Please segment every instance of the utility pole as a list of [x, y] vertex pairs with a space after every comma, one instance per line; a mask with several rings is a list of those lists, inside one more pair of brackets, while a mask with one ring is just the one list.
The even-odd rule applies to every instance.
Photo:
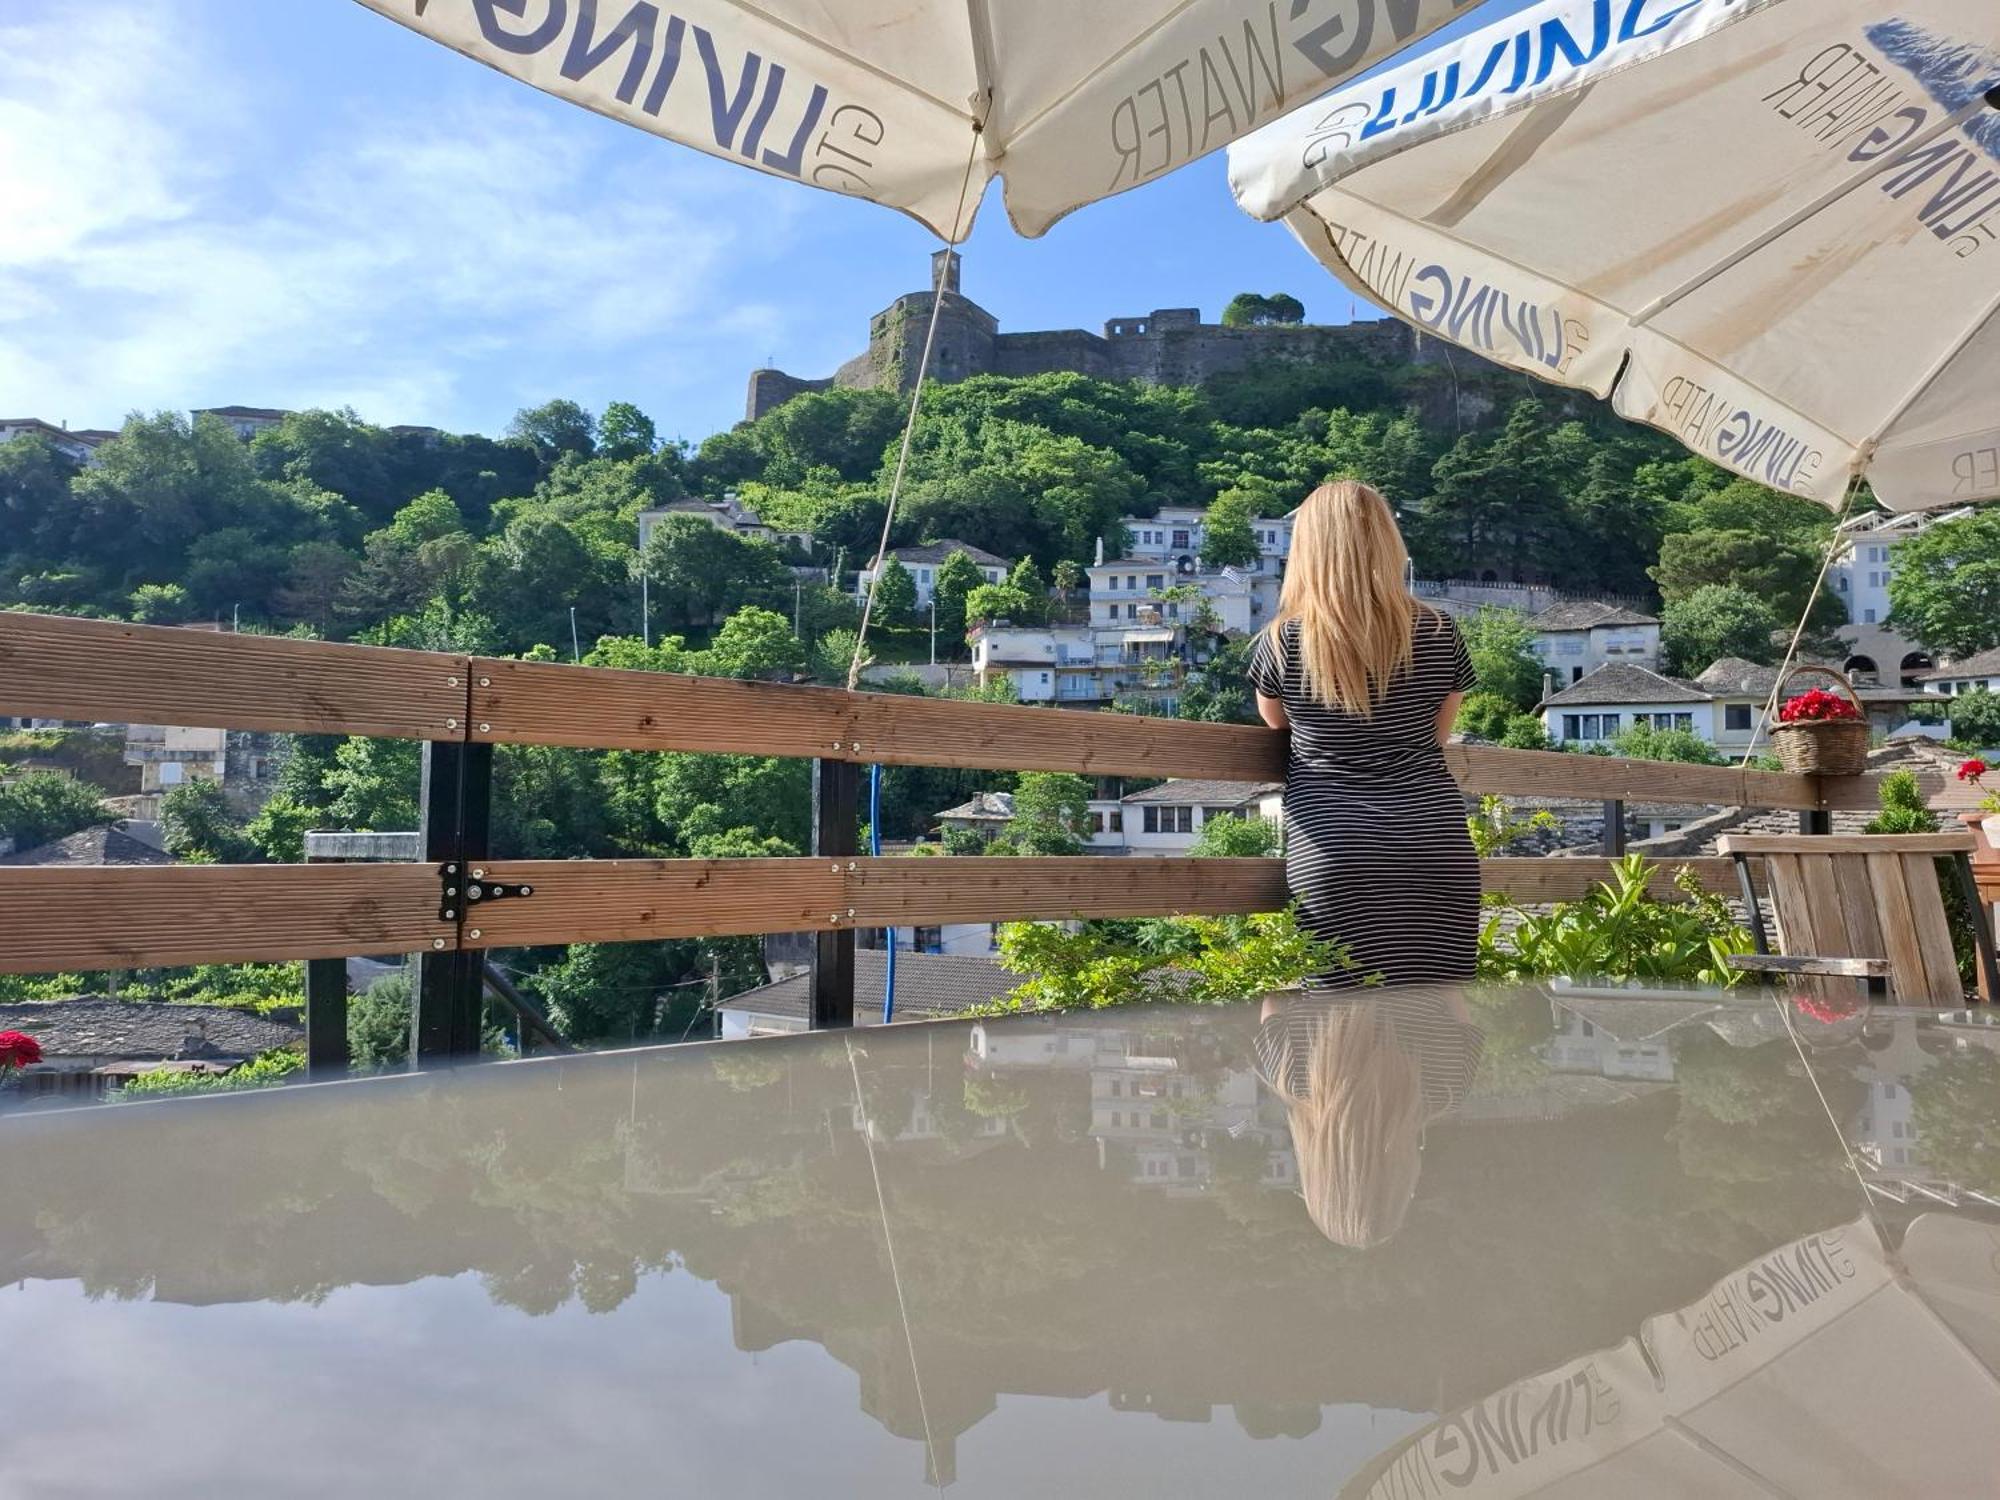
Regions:
[[937, 663], [937, 601], [934, 589], [930, 601], [930, 666], [935, 667]]
[[650, 650], [650, 627], [649, 572], [642, 567], [641, 573], [642, 593], [642, 639], [645, 646]]
[[578, 636], [576, 616], [576, 608], [573, 604], [569, 609], [572, 636], [573, 658], [573, 663], [580, 662], [580, 646]]
[[801, 627], [802, 615], [802, 594], [803, 580], [795, 576], [794, 637], [803, 640]]

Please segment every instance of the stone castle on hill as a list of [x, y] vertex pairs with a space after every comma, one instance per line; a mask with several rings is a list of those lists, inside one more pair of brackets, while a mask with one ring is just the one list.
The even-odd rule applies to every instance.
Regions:
[[[1195, 385], [1255, 363], [1355, 358], [1386, 364], [1445, 364], [1451, 358], [1439, 341], [1422, 341], [1410, 326], [1392, 318], [1342, 325], [1290, 325], [1237, 328], [1202, 322], [1198, 308], [1159, 309], [1146, 316], [1111, 319], [1099, 334], [1080, 329], [1001, 333], [996, 317], [960, 293], [958, 253], [941, 249], [933, 257], [933, 286], [942, 277], [944, 299], [932, 357], [931, 378], [950, 382], [981, 374], [1020, 376], [1057, 372], [1166, 385]], [[751, 372], [745, 416], [753, 421], [800, 394], [835, 387], [910, 390], [921, 356], [932, 305], [932, 291], [906, 293], [871, 319], [868, 350], [843, 364], [830, 378], [807, 379], [769, 368]], [[1461, 352], [1458, 360], [1484, 364]]]

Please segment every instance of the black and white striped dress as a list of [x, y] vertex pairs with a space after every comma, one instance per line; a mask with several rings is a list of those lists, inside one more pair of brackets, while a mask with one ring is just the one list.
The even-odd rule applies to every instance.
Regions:
[[1284, 808], [1287, 883], [1307, 931], [1345, 946], [1354, 966], [1311, 978], [1310, 985], [1341, 989], [1368, 982], [1371, 975], [1388, 984], [1466, 981], [1474, 975], [1480, 888], [1477, 859], [1467, 831], [1465, 802], [1437, 744], [1435, 720], [1446, 696], [1473, 686], [1474, 675], [1459, 631], [1449, 617], [1418, 610], [1412, 668], [1394, 681], [1370, 719], [1324, 707], [1309, 695], [1299, 661], [1297, 624], [1259, 635], [1248, 676], [1259, 692], [1282, 701], [1291, 726]]

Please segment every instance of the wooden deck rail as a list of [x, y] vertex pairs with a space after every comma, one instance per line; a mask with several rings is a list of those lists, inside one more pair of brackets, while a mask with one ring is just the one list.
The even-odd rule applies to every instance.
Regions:
[[[1259, 781], [1283, 778], [1283, 736], [1262, 728], [538, 663], [0, 612], [0, 712], [37, 717], [423, 739], [434, 786], [481, 786], [490, 746], [509, 743], [810, 757], [824, 772], [871, 763]], [[427, 850], [464, 850], [467, 876], [534, 888], [528, 900], [452, 903], [435, 862], [407, 865], [0, 869], [0, 972], [33, 972], [416, 951], [445, 956], [498, 946], [1016, 919], [1270, 910], [1284, 899], [1277, 860], [869, 860], [834, 846], [802, 859], [522, 861], [486, 856], [482, 815], [457, 793], [457, 827], [449, 828], [453, 796], [428, 796]], [[1447, 761], [1466, 792], [1780, 808], [1812, 815], [1873, 804], [1875, 777], [1839, 778], [1453, 745]], [[1575, 897], [1607, 873], [1605, 859], [1488, 859], [1485, 886], [1534, 901]], [[1733, 890], [1727, 860], [1686, 860], [1708, 889]], [[438, 963], [464, 983], [474, 967]]]

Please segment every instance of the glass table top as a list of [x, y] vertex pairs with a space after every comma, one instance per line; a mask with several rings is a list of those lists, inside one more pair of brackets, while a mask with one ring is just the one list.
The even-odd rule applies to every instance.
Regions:
[[422, 1075], [0, 1119], [0, 1403], [15, 1423], [0, 1494], [29, 1496], [670, 1495], [1269, 1496], [1946, 1496], [1991, 1494], [2000, 1452], [2000, 1030], [1975, 1014], [1851, 1013], [1762, 993], [1650, 992], [1578, 984], [1457, 993], [1418, 991], [909, 1026], [477, 1066]]

